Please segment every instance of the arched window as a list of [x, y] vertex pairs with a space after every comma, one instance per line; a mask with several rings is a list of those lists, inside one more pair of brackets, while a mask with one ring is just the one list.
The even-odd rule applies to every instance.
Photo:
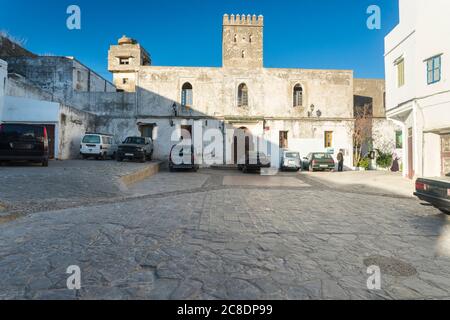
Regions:
[[293, 91], [293, 106], [295, 107], [299, 107], [303, 105], [303, 89], [301, 85], [300, 84], [296, 84]]
[[241, 54], [242, 58], [245, 58], [245, 53], [246, 55], [245, 50], [242, 50]]
[[238, 107], [244, 107], [248, 106], [248, 89], [245, 83], [243, 83], [239, 85], [238, 90]]
[[253, 37], [253, 35], [249, 35], [249, 42], [252, 43]]
[[237, 34], [234, 34], [234, 41], [236, 44], [237, 40]]
[[188, 82], [183, 85], [182, 89], [181, 102], [182, 106], [189, 107], [193, 105], [193, 89], [192, 85]]

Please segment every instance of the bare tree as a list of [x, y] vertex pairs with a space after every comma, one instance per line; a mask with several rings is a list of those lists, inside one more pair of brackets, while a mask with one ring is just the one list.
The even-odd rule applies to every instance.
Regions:
[[365, 105], [355, 108], [355, 125], [353, 133], [354, 159], [354, 165], [357, 166], [361, 160], [364, 155], [362, 153], [365, 147], [367, 148], [372, 141], [372, 119], [373, 117], [372, 112], [372, 108], [371, 104], [363, 104]]

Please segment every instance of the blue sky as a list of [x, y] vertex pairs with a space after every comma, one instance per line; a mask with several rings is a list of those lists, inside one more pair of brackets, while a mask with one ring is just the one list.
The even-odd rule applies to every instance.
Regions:
[[[169, 0], [39, 0], [0, 0], [0, 30], [6, 30], [15, 37], [27, 39], [26, 47], [35, 53], [73, 56], [105, 77], [111, 78], [107, 68], [107, 52], [110, 44], [116, 44], [118, 38], [125, 34], [137, 39], [151, 55], [154, 65], [177, 66], [221, 66], [221, 47], [222, 17], [224, 13], [264, 15], [265, 22], [264, 37], [264, 67], [299, 68], [353, 69], [357, 78], [384, 78], [384, 37], [398, 22], [398, 0]], [[82, 30], [71, 31], [66, 28], [66, 8], [73, 3], [79, 5], [82, 13]], [[381, 30], [370, 30], [366, 27], [367, 7], [373, 4], [380, 6], [382, 21]]]

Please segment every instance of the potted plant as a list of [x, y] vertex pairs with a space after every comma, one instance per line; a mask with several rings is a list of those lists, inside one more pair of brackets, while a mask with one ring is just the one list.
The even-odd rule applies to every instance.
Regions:
[[382, 170], [387, 170], [392, 166], [393, 158], [393, 154], [388, 152], [384, 152], [380, 150], [377, 149], [378, 156], [376, 160], [376, 163], [378, 167], [384, 169]]
[[369, 170], [370, 166], [370, 159], [368, 157], [364, 157], [366, 158], [362, 158], [359, 162], [357, 168], [359, 169], [357, 170], [364, 171]]

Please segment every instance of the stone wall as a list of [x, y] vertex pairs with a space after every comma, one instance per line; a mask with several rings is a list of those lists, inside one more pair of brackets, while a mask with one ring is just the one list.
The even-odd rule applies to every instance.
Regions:
[[376, 118], [386, 118], [385, 99], [385, 83], [384, 79], [354, 79], [354, 103], [355, 107], [363, 106], [366, 103], [371, 103], [372, 105], [373, 116]]
[[[161, 115], [168, 116], [173, 114], [172, 106], [174, 102], [181, 104], [181, 89], [184, 83], [189, 82], [193, 88], [193, 105], [191, 109], [191, 115], [205, 115], [215, 117], [228, 116], [251, 117], [259, 116], [268, 117], [297, 118], [307, 118], [313, 104], [314, 110], [313, 116], [317, 118], [317, 110], [321, 112], [320, 118], [339, 119], [353, 118], [353, 76], [352, 71], [330, 70], [278, 69], [249, 69], [244, 71], [239, 68], [198, 68], [176, 67], [141, 67], [139, 74], [139, 115]], [[244, 82], [248, 88], [249, 107], [237, 107], [238, 86]], [[293, 107], [293, 89], [296, 84], [301, 84], [303, 88], [303, 107]]]
[[234, 67], [257, 68], [263, 68], [263, 16], [258, 17], [255, 15], [251, 16], [239, 15], [233, 16], [224, 15], [223, 20], [223, 39], [222, 43], [223, 51], [223, 67]]
[[80, 144], [82, 138], [86, 132], [92, 132], [96, 130], [96, 116], [92, 114], [78, 110], [69, 106], [61, 105], [60, 106], [59, 133], [59, 152], [58, 159], [63, 160], [79, 158]]
[[51, 94], [54, 100], [67, 105], [76, 105], [72, 100], [75, 92], [97, 91], [100, 92], [115, 92], [114, 86], [91, 70], [72, 58], [48, 56], [42, 56], [33, 58], [27, 57], [13, 57], [7, 58], [8, 66], [8, 71], [22, 76], [30, 81], [38, 88]]
[[48, 101], [53, 101], [53, 95], [49, 92], [44, 90], [39, 87], [34, 83], [29, 80], [21, 75], [13, 73], [9, 74], [6, 89], [6, 95], [16, 97], [21, 97], [39, 100]]

